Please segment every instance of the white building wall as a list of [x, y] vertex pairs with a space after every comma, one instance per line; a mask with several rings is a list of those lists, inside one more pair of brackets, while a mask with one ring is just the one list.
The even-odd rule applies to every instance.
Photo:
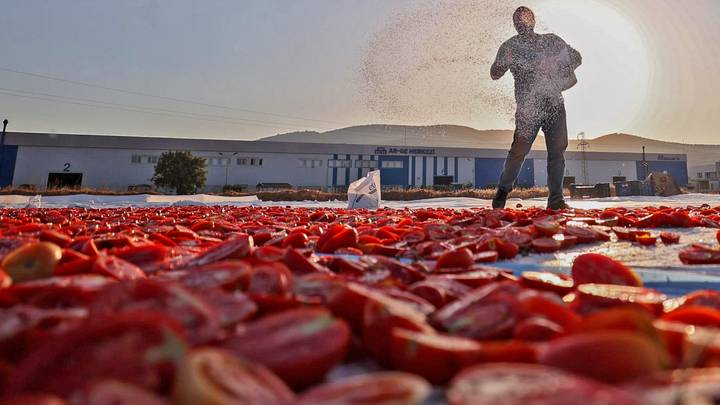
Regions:
[[[154, 163], [131, 163], [132, 155], [151, 156], [159, 156], [164, 151], [118, 149], [26, 147], [22, 146], [18, 150], [13, 185], [33, 184], [43, 189], [47, 184], [48, 173], [54, 172], [83, 173], [82, 187], [102, 189], [126, 190], [129, 185], [150, 184], [154, 172]], [[234, 156], [230, 153], [204, 152], [193, 152], [194, 155], [209, 158], [230, 158], [230, 165], [207, 165], [207, 191], [219, 191], [226, 183], [226, 172], [228, 185], [245, 185], [252, 189], [259, 183], [266, 182], [289, 183], [294, 186], [325, 186], [329, 185], [326, 170], [328, 155], [316, 154], [298, 155], [262, 153], [239, 153]], [[300, 158], [322, 160], [322, 167], [312, 168], [300, 167]], [[237, 158], [260, 159], [264, 160], [262, 166], [238, 165]], [[345, 170], [339, 170], [344, 177]]]
[[[613, 176], [625, 176], [627, 180], [637, 180], [637, 169], [635, 161], [587, 160], [588, 170], [588, 183], [592, 184], [612, 182]], [[547, 160], [543, 159], [534, 159], [535, 185], [540, 187], [547, 186]], [[583, 165], [581, 160], [574, 160], [566, 159], [566, 165], [565, 176], [575, 176], [577, 183], [583, 183]]]

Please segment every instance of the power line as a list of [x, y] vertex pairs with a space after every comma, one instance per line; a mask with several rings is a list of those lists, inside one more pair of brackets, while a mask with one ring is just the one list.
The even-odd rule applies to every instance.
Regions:
[[19, 97], [38, 100], [63, 103], [76, 105], [85, 106], [115, 110], [120, 110], [139, 113], [168, 116], [172, 117], [192, 119], [211, 122], [217, 122], [273, 128], [295, 129], [297, 128], [283, 128], [282, 126], [245, 123], [234, 121], [208, 118], [204, 118], [192, 115], [192, 113], [169, 113], [147, 109], [137, 108], [131, 106], [127, 107], [116, 105], [112, 103], [95, 102], [97, 103], [87, 102], [72, 101], [72, 99], [62, 99], [52, 98], [57, 96], [44, 96], [12, 91], [8, 91], [0, 89], [0, 94], [15, 97]]
[[294, 116], [267, 112], [204, 102], [174, 97], [157, 95], [145, 92], [124, 89], [75, 80], [35, 73], [22, 71], [4, 67], [0, 67], [0, 71], [61, 82], [83, 86], [134, 95], [159, 99], [176, 102], [237, 111], [255, 114], [265, 115], [304, 121], [318, 122], [327, 124], [352, 126], [352, 124]]
[[27, 94], [37, 96], [50, 97], [60, 99], [70, 99], [68, 100], [96, 103], [106, 105], [130, 108], [141, 110], [157, 111], [169, 113], [189, 115], [229, 121], [238, 121], [241, 123], [249, 122], [263, 124], [266, 126], [283, 128], [288, 129], [304, 129], [291, 123], [268, 121], [231, 117], [211, 114], [199, 113], [168, 109], [110, 102], [100, 100], [67, 96], [63, 96], [54, 94], [38, 92], [34, 92], [16, 89], [0, 87], [0, 90], [16, 93]]

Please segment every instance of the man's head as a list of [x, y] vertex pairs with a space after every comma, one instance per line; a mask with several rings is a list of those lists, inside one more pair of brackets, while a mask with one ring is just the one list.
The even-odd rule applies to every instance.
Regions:
[[514, 25], [518, 33], [521, 35], [533, 32], [535, 24], [535, 17], [533, 11], [526, 7], [522, 6], [517, 8], [513, 15], [513, 19]]

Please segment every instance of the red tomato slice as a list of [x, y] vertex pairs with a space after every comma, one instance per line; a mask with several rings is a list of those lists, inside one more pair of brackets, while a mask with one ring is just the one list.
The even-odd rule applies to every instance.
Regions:
[[105, 254], [100, 254], [95, 260], [91, 268], [91, 272], [102, 275], [111, 277], [120, 280], [133, 280], [146, 278], [146, 276], [142, 269], [131, 263], [111, 255]]
[[474, 340], [465, 338], [429, 333], [416, 332], [404, 329], [394, 328], [392, 332], [392, 338], [390, 347], [391, 361], [394, 368], [403, 371], [411, 372], [421, 376], [434, 384], [443, 384], [450, 380], [461, 369], [480, 360], [481, 344]]
[[572, 267], [572, 276], [575, 284], [578, 285], [590, 283], [603, 284], [612, 284], [634, 286], [642, 286], [642, 280], [634, 271], [618, 261], [604, 255], [593, 253], [588, 253], [578, 256], [575, 260]]
[[388, 405], [406, 404], [410, 405], [421, 404], [429, 396], [431, 389], [430, 385], [424, 380], [416, 375], [400, 372], [377, 372], [347, 378], [315, 387], [304, 393], [300, 398], [296, 405], [327, 405], [350, 404], [365, 404]]
[[202, 266], [214, 262], [226, 259], [235, 258], [243, 258], [251, 254], [254, 248], [254, 242], [252, 237], [246, 234], [233, 234], [224, 241], [209, 248], [190, 260], [188, 266]]
[[680, 235], [676, 233], [670, 232], [660, 232], [660, 237], [663, 243], [667, 245], [670, 244], [675, 244], [679, 243], [680, 239]]
[[103, 380], [90, 383], [78, 392], [74, 392], [70, 398], [70, 403], [80, 405], [103, 404], [131, 404], [154, 405], [168, 405], [166, 400], [140, 387], [117, 380]]
[[584, 284], [577, 287], [577, 291], [580, 302], [582, 312], [591, 312], [597, 309], [610, 307], [620, 305], [629, 305], [644, 308], [654, 314], [662, 313], [663, 303], [668, 297], [654, 290], [640, 287], [624, 286], [608, 284]]
[[182, 274], [177, 280], [187, 288], [200, 290], [203, 289], [222, 288], [228, 290], [243, 289], [247, 289], [249, 278], [252, 268], [247, 262], [238, 260], [225, 260], [198, 267], [194, 267], [183, 269]]
[[691, 325], [720, 328], [720, 310], [712, 308], [700, 306], [685, 306], [663, 315], [661, 319], [668, 321], [678, 322]]
[[426, 323], [426, 316], [407, 303], [387, 296], [383, 294], [375, 294], [370, 297], [365, 304], [363, 322], [362, 337], [363, 345], [378, 362], [384, 365], [390, 363], [390, 348], [393, 328], [399, 328], [417, 331], [432, 331], [431, 327]]
[[325, 375], [330, 369], [344, 358], [347, 352], [350, 336], [349, 328], [344, 322], [332, 317], [329, 312], [323, 309], [295, 309], [267, 316], [254, 322], [238, 327], [235, 334], [224, 343], [224, 347], [241, 356], [264, 365], [273, 371], [289, 385], [298, 388], [322, 381]]
[[543, 219], [533, 221], [533, 224], [537, 230], [539, 234], [547, 237], [551, 237], [556, 234], [560, 232], [561, 228], [559, 222], [545, 218]]
[[712, 250], [704, 247], [694, 246], [679, 253], [679, 259], [686, 264], [720, 264], [720, 250]]
[[657, 237], [647, 234], [649, 235], [643, 235], [639, 236], [634, 240], [640, 244], [646, 246], [655, 246], [657, 241]]
[[85, 274], [59, 277], [53, 277], [12, 285], [6, 288], [0, 289], [0, 302], [10, 305], [20, 303], [42, 307], [60, 307], [85, 306], [92, 302], [103, 288], [115, 281], [110, 278], [93, 274]]
[[197, 295], [188, 290], [180, 284], [156, 279], [142, 279], [130, 282], [117, 283], [106, 287], [90, 306], [90, 318], [118, 312], [138, 310], [148, 310], [160, 312], [173, 319], [183, 326], [190, 342], [194, 344], [207, 342], [217, 338], [220, 333], [220, 322], [217, 312]]
[[574, 284], [572, 278], [566, 275], [547, 272], [523, 272], [521, 276], [520, 281], [524, 286], [538, 290], [554, 292], [560, 295], [564, 295], [572, 291]]
[[532, 248], [537, 252], [542, 253], [550, 253], [558, 251], [562, 248], [562, 243], [554, 238], [547, 237], [543, 238], [533, 239], [531, 243]]
[[471, 266], [474, 262], [473, 254], [468, 248], [461, 248], [446, 252], [439, 257], [436, 263], [436, 269], [449, 268], [466, 268]]
[[550, 320], [542, 317], [531, 317], [520, 321], [516, 325], [513, 332], [513, 339], [531, 341], [546, 341], [561, 335], [565, 332], [565, 328]]
[[442, 308], [431, 316], [431, 320], [434, 325], [455, 335], [483, 340], [494, 339], [500, 339], [510, 337], [518, 317], [519, 309], [519, 303], [515, 297], [522, 290], [515, 282], [500, 282], [490, 284], [475, 290], [464, 297]]
[[18, 366], [7, 385], [6, 393], [43, 392], [66, 396], [85, 386], [90, 381], [103, 378], [118, 379], [152, 390], [156, 389], [168, 383], [173, 363], [184, 355], [184, 342], [179, 336], [178, 326], [168, 318], [157, 313], [136, 311], [92, 317], [73, 328], [67, 329], [33, 350]]
[[590, 333], [574, 334], [551, 341], [539, 355], [539, 363], [562, 369], [580, 375], [611, 383], [626, 381], [643, 376], [662, 369], [663, 365], [667, 363], [666, 353], [661, 352], [653, 342], [644, 335], [623, 331], [597, 331]]
[[447, 393], [448, 404], [453, 405], [524, 405], [528, 404], [607, 405], [640, 405], [634, 398], [618, 389], [553, 368], [539, 365], [492, 363], [470, 367], [454, 378]]
[[261, 365], [254, 364], [223, 350], [212, 348], [199, 348], [193, 350], [184, 358], [179, 367], [173, 393], [173, 404], [182, 405], [209, 404], [235, 404], [248, 405], [255, 404], [282, 405], [294, 403], [296, 398], [293, 393], [278, 377]]

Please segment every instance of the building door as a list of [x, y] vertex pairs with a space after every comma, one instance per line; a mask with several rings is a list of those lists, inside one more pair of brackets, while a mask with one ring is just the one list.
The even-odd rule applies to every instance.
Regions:
[[381, 181], [381, 185], [396, 186], [401, 186], [405, 187], [408, 186], [409, 174], [409, 160], [408, 156], [380, 156], [379, 159], [380, 163]]
[[83, 174], [81, 173], [49, 173], [48, 176], [47, 189], [65, 188], [69, 188], [78, 189], [81, 187]]

